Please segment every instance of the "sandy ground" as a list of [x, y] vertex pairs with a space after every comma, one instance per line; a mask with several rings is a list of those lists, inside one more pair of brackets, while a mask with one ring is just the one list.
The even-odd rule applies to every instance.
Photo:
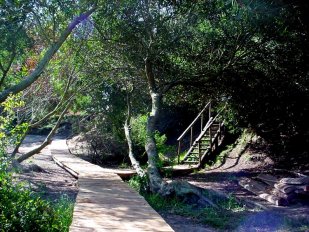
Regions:
[[[67, 197], [73, 201], [75, 201], [76, 196], [78, 192], [77, 180], [67, 172], [53, 162], [50, 151], [48, 146], [39, 153], [28, 159], [22, 163], [22, 171], [17, 175], [19, 179], [24, 181], [30, 186], [32, 190], [43, 193], [43, 196], [52, 200], [56, 200], [62, 197]], [[31, 150], [37, 146], [43, 141], [45, 137], [36, 135], [27, 136], [27, 137], [20, 148], [19, 152], [24, 153]]]

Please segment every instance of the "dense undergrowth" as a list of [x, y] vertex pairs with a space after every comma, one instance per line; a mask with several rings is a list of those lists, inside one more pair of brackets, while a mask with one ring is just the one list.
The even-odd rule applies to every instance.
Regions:
[[10, 146], [17, 144], [25, 131], [26, 125], [21, 124], [20, 126], [13, 127], [14, 123], [14, 113], [13, 109], [24, 105], [24, 102], [20, 101], [18, 96], [12, 96], [5, 102], [1, 104], [2, 109], [5, 116], [0, 116], [0, 202], [0, 232], [13, 232], [18, 231], [33, 232], [68, 231], [72, 220], [73, 204], [72, 202], [64, 197], [56, 202], [41, 198], [39, 194], [32, 191], [24, 184], [13, 179], [12, 165], [7, 151]]
[[69, 226], [72, 220], [73, 203], [65, 197], [55, 202], [47, 200], [41, 198], [40, 195], [26, 188], [23, 183], [15, 183], [13, 180], [12, 173], [8, 171], [8, 163], [4, 157], [0, 157], [0, 162], [0, 232], [21, 231], [29, 231], [33, 232], [38, 231], [69, 231]]

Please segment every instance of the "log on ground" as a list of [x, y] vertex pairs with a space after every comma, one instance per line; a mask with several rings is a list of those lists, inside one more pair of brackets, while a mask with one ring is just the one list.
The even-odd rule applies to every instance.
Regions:
[[288, 204], [287, 200], [284, 199], [280, 197], [269, 194], [267, 190], [267, 185], [264, 184], [253, 180], [248, 178], [242, 178], [239, 182], [239, 184], [247, 190], [258, 196], [263, 199], [268, 201], [269, 202], [278, 206], [285, 206]]

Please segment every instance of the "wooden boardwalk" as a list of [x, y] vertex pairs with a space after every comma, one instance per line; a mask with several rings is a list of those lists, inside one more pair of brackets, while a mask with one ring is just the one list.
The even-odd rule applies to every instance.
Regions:
[[50, 146], [51, 153], [55, 162], [77, 177], [78, 177], [79, 189], [74, 209], [73, 217], [73, 221], [70, 227], [70, 232], [107, 231], [168, 231], [174, 231], [156, 211], [152, 209], [142, 196], [132, 189], [115, 173], [113, 169], [106, 169], [90, 163], [70, 154], [67, 147], [65, 140], [54, 140]]

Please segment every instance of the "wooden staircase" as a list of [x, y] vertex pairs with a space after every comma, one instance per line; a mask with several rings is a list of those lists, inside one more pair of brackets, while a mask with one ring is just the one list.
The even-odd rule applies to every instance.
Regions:
[[[209, 102], [197, 116], [177, 140], [178, 142], [178, 164], [186, 164], [191, 165], [196, 167], [200, 167], [208, 156], [222, 143], [224, 135], [224, 124], [220, 116], [221, 111], [212, 117], [213, 112], [212, 111], [211, 102]], [[180, 155], [182, 151], [185, 151], [185, 155], [181, 161]]]

